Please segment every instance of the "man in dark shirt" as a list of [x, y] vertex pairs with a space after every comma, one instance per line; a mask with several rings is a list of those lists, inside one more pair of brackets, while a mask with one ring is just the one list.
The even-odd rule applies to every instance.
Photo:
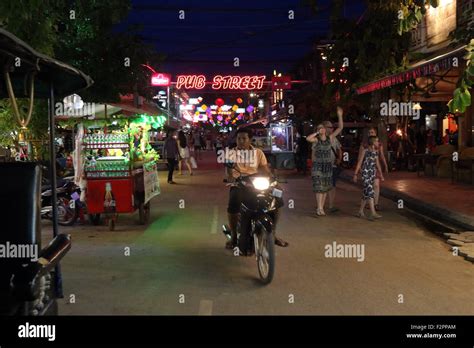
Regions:
[[179, 158], [179, 152], [178, 145], [176, 139], [176, 131], [170, 131], [165, 141], [163, 150], [164, 156], [167, 160], [168, 164], [168, 184], [176, 184], [173, 180], [173, 174], [177, 161]]

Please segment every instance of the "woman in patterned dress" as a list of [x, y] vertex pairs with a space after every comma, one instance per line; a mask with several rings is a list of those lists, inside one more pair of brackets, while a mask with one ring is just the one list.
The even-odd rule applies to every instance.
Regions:
[[359, 211], [357, 215], [359, 217], [365, 217], [364, 208], [368, 202], [371, 212], [371, 216], [368, 220], [372, 220], [383, 217], [376, 213], [375, 208], [374, 199], [375, 195], [374, 184], [377, 174], [377, 170], [380, 174], [380, 179], [384, 182], [384, 177], [382, 173], [377, 149], [379, 146], [379, 139], [375, 136], [369, 136], [368, 143], [368, 147], [358, 154], [359, 156], [353, 179], [354, 182], [357, 182], [357, 176], [360, 170], [362, 175], [363, 189], [363, 195]]
[[317, 207], [317, 215], [322, 216], [326, 215], [324, 211], [324, 205], [327, 194], [332, 188], [332, 170], [331, 141], [343, 130], [343, 111], [341, 107], [337, 107], [338, 123], [338, 128], [329, 135], [327, 135], [326, 129], [323, 124], [318, 125], [316, 133], [311, 134], [307, 136], [307, 141], [313, 144], [312, 146], [313, 152], [313, 166], [312, 171], [313, 191], [316, 195]]
[[[382, 171], [376, 173], [374, 184], [374, 191], [375, 193], [374, 198], [375, 210], [380, 211], [381, 209], [379, 205], [380, 189], [381, 185], [380, 182]], [[378, 141], [379, 145], [375, 148], [378, 153], [380, 163], [382, 167], [384, 173], [388, 174], [389, 169], [384, 153], [384, 148], [382, 142]], [[368, 146], [368, 136], [377, 136], [377, 129], [374, 127], [369, 127], [365, 134], [359, 150], [359, 156]]]

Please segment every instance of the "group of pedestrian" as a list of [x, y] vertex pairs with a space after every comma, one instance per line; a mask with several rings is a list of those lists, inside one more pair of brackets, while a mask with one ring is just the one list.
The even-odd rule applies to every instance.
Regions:
[[178, 165], [179, 175], [183, 175], [182, 168], [184, 163], [191, 177], [193, 174], [193, 168], [197, 167], [194, 157], [191, 156], [190, 149], [191, 145], [190, 140], [192, 136], [195, 152], [197, 157], [199, 153], [195, 148], [200, 145], [200, 141], [196, 142], [194, 134], [200, 134], [196, 132], [189, 137], [187, 137], [183, 130], [180, 130], [176, 136], [176, 131], [173, 130], [169, 131], [163, 147], [163, 157], [167, 159], [168, 173], [168, 184], [175, 184], [173, 176], [176, 165]]
[[[316, 132], [307, 136], [306, 140], [312, 144], [312, 160], [313, 164], [311, 173], [313, 190], [316, 196], [317, 209], [316, 216], [326, 216], [325, 205], [327, 197], [329, 202], [329, 212], [333, 213], [339, 210], [334, 205], [336, 193], [336, 183], [341, 171], [342, 155], [342, 150], [341, 145], [337, 138], [343, 129], [343, 111], [341, 107], [337, 107], [338, 124], [335, 130], [333, 124], [327, 120], [316, 127]], [[367, 218], [371, 221], [383, 217], [376, 212], [381, 210], [379, 205], [380, 189], [380, 181], [385, 181], [383, 172], [388, 172], [388, 167], [386, 159], [384, 155], [384, 149], [377, 135], [377, 131], [374, 127], [367, 130], [365, 138], [360, 145], [357, 163], [353, 178], [356, 183], [360, 173], [363, 186], [360, 208], [355, 216], [362, 218]], [[371, 215], [367, 217], [363, 211], [367, 207], [370, 209]]]

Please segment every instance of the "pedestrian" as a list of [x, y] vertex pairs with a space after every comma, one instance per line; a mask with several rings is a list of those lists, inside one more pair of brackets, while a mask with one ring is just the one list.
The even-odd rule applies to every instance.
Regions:
[[[382, 142], [378, 141], [375, 147], [382, 167], [383, 172], [381, 171], [376, 173], [374, 184], [374, 189], [375, 193], [374, 197], [374, 201], [376, 212], [381, 210], [380, 204], [379, 206], [380, 188], [381, 186], [380, 181], [382, 173], [384, 172], [388, 174], [389, 169], [384, 152], [384, 148]], [[368, 139], [372, 136], [377, 136], [377, 129], [374, 127], [369, 127], [359, 149], [359, 157], [363, 155], [364, 151], [369, 147]]]
[[[371, 215], [368, 219], [372, 221], [376, 219], [383, 217], [376, 213], [374, 201], [375, 194], [374, 187], [374, 183], [377, 171], [381, 172], [381, 168], [377, 149], [379, 141], [378, 136], [369, 136], [368, 143], [368, 147], [359, 154], [358, 162], [354, 173], [353, 180], [356, 184], [357, 181], [358, 173], [361, 172], [363, 187], [363, 196], [361, 202], [359, 211], [356, 216], [361, 218], [365, 218], [364, 209], [367, 204], [369, 204]], [[382, 181], [384, 181], [384, 177], [382, 173], [380, 176]]]
[[211, 133], [207, 133], [206, 138], [206, 150], [212, 150], [212, 138]]
[[220, 152], [223, 148], [223, 138], [221, 134], [219, 134], [216, 139], [215, 147], [216, 151], [216, 155], [217, 153], [218, 157]]
[[180, 157], [178, 165], [179, 171], [179, 175], [183, 175], [182, 172], [182, 162], [184, 162], [188, 169], [190, 176], [191, 174], [192, 177], [193, 173], [190, 162], [190, 153], [186, 137], [183, 131], [182, 130], [178, 132], [178, 144]]
[[428, 127], [426, 137], [427, 149], [427, 153], [432, 153], [434, 150], [436, 146], [435, 135], [434, 137], [433, 131], [430, 127], [429, 129]]
[[309, 150], [308, 149], [308, 144], [305, 138], [302, 134], [303, 134], [303, 130], [297, 132], [296, 139], [295, 160], [298, 173], [303, 173], [301, 174], [306, 175], [307, 169], [307, 162]]
[[343, 111], [341, 107], [337, 107], [338, 123], [338, 128], [330, 135], [327, 134], [326, 129], [323, 124], [319, 124], [316, 129], [316, 132], [307, 136], [307, 141], [313, 144], [313, 166], [312, 171], [313, 191], [316, 195], [317, 207], [317, 216], [325, 216], [324, 205], [327, 194], [333, 187], [332, 182], [332, 172], [331, 141], [343, 130], [343, 118], [342, 120]]
[[[331, 140], [331, 158], [333, 170], [332, 171], [332, 182], [333, 188], [328, 192], [329, 200], [329, 212], [332, 213], [337, 212], [339, 209], [334, 206], [334, 204], [336, 193], [336, 182], [339, 177], [342, 170], [341, 166], [342, 160], [342, 148], [341, 144], [337, 138], [333, 137]], [[333, 133], [334, 127], [331, 121], [324, 121], [323, 124], [325, 126], [327, 134], [330, 136]]]
[[194, 130], [196, 131], [193, 134], [193, 140], [194, 148], [196, 155], [196, 159], [200, 159], [201, 153], [201, 149], [203, 144], [201, 141], [201, 137], [198, 130]]
[[168, 168], [168, 184], [176, 184], [173, 180], [173, 174], [176, 164], [176, 163], [179, 158], [179, 151], [178, 144], [176, 138], [175, 131], [169, 131], [167, 137], [165, 141], [163, 150], [164, 152], [164, 157], [167, 158]]

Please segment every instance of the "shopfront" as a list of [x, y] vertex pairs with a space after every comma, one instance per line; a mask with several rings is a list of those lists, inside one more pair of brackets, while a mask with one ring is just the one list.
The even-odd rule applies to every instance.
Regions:
[[[409, 123], [416, 122], [417, 128], [421, 127], [434, 133], [439, 145], [448, 136], [456, 136], [456, 148], [461, 149], [473, 146], [474, 142], [474, 115], [472, 106], [463, 113], [450, 113], [447, 104], [452, 98], [460, 77], [466, 68], [466, 62], [463, 58], [466, 53], [466, 45], [462, 43], [454, 43], [450, 34], [457, 26], [466, 24], [461, 23], [461, 9], [465, 4], [462, 0], [443, 1], [437, 8], [429, 8], [421, 24], [412, 33], [412, 41], [410, 51], [410, 56], [424, 58], [411, 62], [406, 71], [377, 80], [361, 86], [357, 90], [358, 94], [372, 93], [376, 95], [378, 90], [379, 101], [384, 102], [388, 99], [399, 103], [404, 102], [409, 103], [417, 113], [412, 114], [402, 113], [387, 116], [387, 123], [396, 125], [405, 123], [405, 130]], [[405, 84], [406, 88], [401, 95], [399, 90], [395, 92], [401, 84]], [[379, 95], [386, 96], [381, 99]]]

